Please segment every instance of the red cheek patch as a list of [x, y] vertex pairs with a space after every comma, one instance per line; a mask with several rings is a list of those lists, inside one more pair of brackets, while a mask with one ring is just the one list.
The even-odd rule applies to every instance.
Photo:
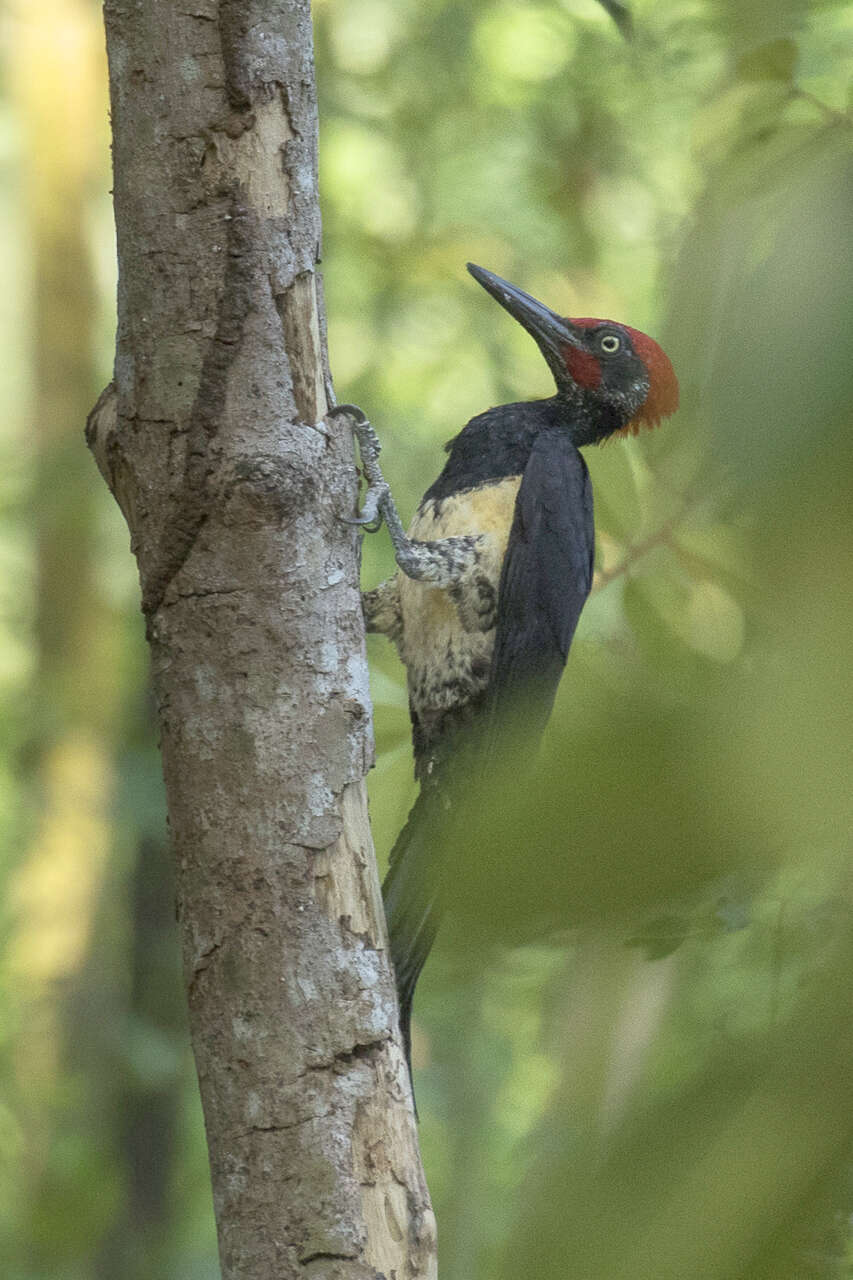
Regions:
[[600, 385], [602, 377], [600, 363], [597, 357], [591, 353], [580, 348], [568, 345], [562, 348], [562, 352], [566, 367], [573, 380], [578, 386], [588, 389], [595, 389]]

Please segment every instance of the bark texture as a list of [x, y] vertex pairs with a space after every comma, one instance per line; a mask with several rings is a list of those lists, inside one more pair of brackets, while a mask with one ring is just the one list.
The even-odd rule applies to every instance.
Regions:
[[322, 305], [315, 273], [320, 235], [316, 175], [316, 113], [309, 0], [107, 0], [105, 7], [112, 107], [115, 204], [120, 272], [115, 380], [89, 418], [89, 443], [130, 527], [148, 626], [173, 844], [192, 1032], [207, 1125], [223, 1274], [227, 1278], [425, 1276], [434, 1274], [434, 1224], [421, 1168], [396, 1015], [363, 783], [373, 744], [354, 535], [337, 517], [353, 509], [357, 492], [351, 440], [343, 425], [327, 425]]

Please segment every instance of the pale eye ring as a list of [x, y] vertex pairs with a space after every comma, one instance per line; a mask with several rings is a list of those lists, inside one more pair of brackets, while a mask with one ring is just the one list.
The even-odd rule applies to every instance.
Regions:
[[607, 354], [615, 354], [621, 348], [621, 339], [617, 336], [613, 334], [606, 334], [600, 340], [601, 349]]

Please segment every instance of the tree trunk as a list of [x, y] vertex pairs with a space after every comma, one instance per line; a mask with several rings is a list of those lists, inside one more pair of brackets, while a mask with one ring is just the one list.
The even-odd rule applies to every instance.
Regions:
[[177, 8], [167, 0], [107, 0], [105, 6], [113, 127], [114, 187], [120, 273], [115, 380], [89, 418], [88, 440], [128, 522], [139, 569], [159, 716], [193, 1042], [206, 1118], [223, 1275], [244, 1280], [289, 1276], [408, 1277], [434, 1275], [434, 1225], [418, 1154], [367, 814], [364, 778], [373, 750], [357, 569], [357, 538], [338, 516], [354, 509], [356, 481], [349, 431], [326, 422], [324, 323], [315, 267], [319, 252], [315, 97], [308, 0], [200, 0]]

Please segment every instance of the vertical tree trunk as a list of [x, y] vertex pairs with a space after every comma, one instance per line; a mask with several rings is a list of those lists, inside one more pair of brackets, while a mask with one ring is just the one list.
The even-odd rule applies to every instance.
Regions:
[[395, 1027], [395, 1005], [362, 780], [373, 750], [354, 535], [337, 518], [353, 508], [357, 486], [349, 434], [325, 422], [323, 319], [315, 270], [319, 250], [314, 83], [309, 0], [202, 0], [176, 7], [167, 0], [107, 0], [105, 5], [113, 126], [114, 186], [120, 272], [115, 382], [90, 416], [89, 442], [130, 526], [147, 619], [177, 879], [192, 1034], [207, 1125], [223, 1275], [244, 1280], [291, 1276], [418, 1276], [434, 1274], [434, 1227], [420, 1164], [406, 1073]]

